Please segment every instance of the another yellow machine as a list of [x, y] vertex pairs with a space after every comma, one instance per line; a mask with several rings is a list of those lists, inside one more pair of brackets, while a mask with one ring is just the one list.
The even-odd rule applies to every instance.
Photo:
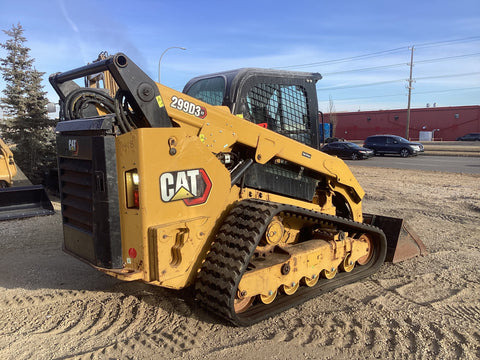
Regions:
[[13, 178], [17, 173], [17, 169], [13, 157], [13, 155], [10, 149], [0, 137], [0, 188], [5, 188], [13, 185]]
[[13, 178], [17, 175], [17, 169], [12, 152], [2, 139], [0, 139], [0, 221], [37, 216], [49, 215], [54, 214], [54, 210], [46, 192], [42, 185], [14, 186]]
[[[344, 161], [318, 151], [318, 115], [315, 83], [321, 78], [320, 74], [254, 69], [242, 69], [193, 78], [181, 93], [154, 82], [124, 54], [120, 53], [79, 68], [50, 76], [50, 82], [58, 94], [62, 105], [61, 120], [57, 127], [59, 173], [64, 235], [64, 249], [102, 271], [123, 280], [138, 280], [174, 289], [195, 286], [197, 300], [208, 309], [237, 325], [249, 325], [336, 287], [362, 279], [376, 271], [386, 259], [396, 261], [424, 252], [423, 243], [409, 233], [402, 220], [363, 213], [361, 205], [364, 192]], [[119, 88], [114, 99], [104, 90], [79, 87], [73, 80], [108, 71]]]

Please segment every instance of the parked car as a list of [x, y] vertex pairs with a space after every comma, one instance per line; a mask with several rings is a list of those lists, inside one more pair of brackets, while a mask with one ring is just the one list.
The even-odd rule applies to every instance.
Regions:
[[480, 141], [480, 133], [470, 133], [468, 134], [467, 134], [457, 138], [456, 140], [459, 141]]
[[419, 153], [424, 151], [424, 147], [421, 143], [411, 142], [399, 136], [393, 135], [376, 135], [370, 136], [365, 140], [363, 147], [373, 150], [375, 155], [392, 154], [397, 154], [403, 157], [407, 157], [412, 155], [416, 155]]
[[359, 159], [366, 159], [373, 156], [374, 154], [373, 150], [367, 149], [360, 146], [354, 143], [350, 142], [345, 142], [332, 142], [327, 144], [321, 148], [321, 151], [326, 153], [330, 155], [334, 155], [340, 157], [340, 158], [356, 160]]

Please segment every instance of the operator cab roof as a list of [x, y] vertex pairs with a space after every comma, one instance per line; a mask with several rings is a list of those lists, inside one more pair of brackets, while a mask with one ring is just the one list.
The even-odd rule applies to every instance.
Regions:
[[198, 85], [202, 83], [206, 84], [205, 80], [223, 79], [216, 86], [223, 86], [223, 96], [222, 103], [212, 103], [205, 99], [201, 99], [213, 105], [221, 105], [228, 106], [232, 111], [235, 103], [240, 95], [241, 89], [245, 88], [250, 82], [269, 82], [274, 79], [274, 83], [280, 83], [283, 85], [298, 85], [311, 84], [315, 85], [318, 80], [322, 79], [321, 74], [316, 73], [292, 71], [258, 68], [241, 68], [232, 70], [202, 75], [193, 78], [184, 86], [183, 93], [191, 95], [195, 97], [191, 92], [199, 92], [194, 90], [196, 84]]

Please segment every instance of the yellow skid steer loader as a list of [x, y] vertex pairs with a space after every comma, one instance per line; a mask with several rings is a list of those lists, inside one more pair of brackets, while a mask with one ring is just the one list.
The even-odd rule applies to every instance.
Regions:
[[[249, 325], [339, 286], [363, 279], [378, 270], [385, 260], [396, 261], [424, 252], [423, 244], [404, 225], [403, 220], [362, 213], [363, 189], [343, 161], [318, 151], [318, 109], [315, 84], [322, 77], [317, 73], [291, 72], [248, 68], [202, 76], [191, 80], [181, 93], [153, 81], [126, 55], [119, 53], [97, 62], [50, 76], [50, 83], [59, 95], [62, 106], [61, 119], [57, 127], [58, 161], [64, 235], [64, 250], [108, 274], [124, 280], [138, 280], [175, 290], [194, 285], [197, 300], [206, 308], [237, 325]], [[113, 98], [105, 90], [80, 87], [73, 80], [107, 72], [119, 88]]]

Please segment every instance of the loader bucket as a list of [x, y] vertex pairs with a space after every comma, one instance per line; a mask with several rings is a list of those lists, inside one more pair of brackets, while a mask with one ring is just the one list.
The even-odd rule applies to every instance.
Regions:
[[29, 217], [48, 215], [55, 213], [52, 205], [44, 188], [40, 185], [34, 185], [32, 186], [12, 187], [0, 189], [0, 221]]
[[425, 246], [419, 237], [407, 223], [403, 219], [371, 214], [364, 214], [364, 222], [382, 229], [385, 234], [387, 241], [387, 252], [385, 260], [387, 262], [397, 263], [420, 255], [426, 255], [427, 251]]

